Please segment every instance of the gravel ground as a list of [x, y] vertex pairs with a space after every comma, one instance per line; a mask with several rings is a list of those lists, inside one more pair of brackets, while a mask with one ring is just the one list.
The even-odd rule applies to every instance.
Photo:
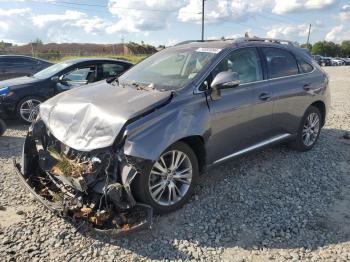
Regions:
[[171, 214], [154, 218], [153, 230], [147, 230], [125, 237], [114, 239], [94, 235], [55, 216], [33, 200], [20, 184], [14, 175], [11, 163], [11, 157], [19, 158], [27, 127], [11, 122], [8, 130], [0, 140], [0, 256], [2, 261], [45, 261], [49, 260], [100, 261], [188, 260], [265, 261], [269, 260], [282, 261], [350, 261], [350, 141], [342, 138], [344, 133], [350, 130], [350, 67], [326, 68], [331, 80], [332, 106], [327, 123], [323, 130], [318, 143], [312, 151], [305, 153], [296, 152], [282, 145], [243, 157], [209, 171], [203, 176], [195, 194], [184, 208]]

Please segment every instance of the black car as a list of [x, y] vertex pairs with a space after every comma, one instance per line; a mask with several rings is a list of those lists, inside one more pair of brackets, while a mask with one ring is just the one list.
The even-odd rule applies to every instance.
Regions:
[[2, 104], [8, 117], [11, 118], [17, 118], [26, 122], [32, 122], [35, 118], [38, 112], [38, 105], [42, 102], [52, 97], [61, 92], [75, 87], [118, 76], [130, 68], [134, 64], [124, 61], [112, 59], [85, 58], [83, 59], [69, 60], [51, 66], [31, 76], [20, 77], [4, 81], [0, 81], [0, 93], [2, 93]]
[[50, 62], [43, 60], [26, 56], [14, 55], [0, 55], [0, 80], [10, 79], [15, 77], [26, 76], [32, 75], [52, 65]]
[[315, 61], [321, 66], [331, 66], [332, 64], [332, 62], [330, 58], [321, 56], [319, 55], [316, 55], [312, 56]]

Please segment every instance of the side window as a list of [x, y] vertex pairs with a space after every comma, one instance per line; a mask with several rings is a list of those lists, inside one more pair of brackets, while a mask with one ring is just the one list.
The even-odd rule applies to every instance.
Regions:
[[76, 82], [85, 81], [88, 83], [94, 82], [96, 77], [96, 67], [92, 66], [87, 67], [77, 68], [71, 71], [64, 75], [64, 80], [67, 81], [74, 81]]
[[299, 73], [298, 67], [295, 59], [293, 55], [289, 52], [281, 49], [275, 48], [263, 48], [263, 50], [267, 60], [267, 63], [270, 74], [270, 78], [274, 78], [286, 76], [295, 75]]
[[102, 72], [103, 76], [102, 79], [105, 79], [111, 77], [117, 76], [124, 72], [125, 70], [124, 66], [120, 64], [108, 63], [110, 64], [102, 64]]
[[253, 82], [258, 81], [263, 79], [263, 77], [260, 58], [255, 48], [245, 48], [240, 50], [234, 51], [221, 61], [215, 69], [213, 70], [212, 75], [213, 79], [219, 72], [227, 71], [238, 72], [241, 84]]
[[298, 65], [299, 63], [299, 68], [301, 69], [301, 73], [309, 73], [309, 72], [313, 71], [313, 66], [302, 59], [301, 57], [297, 57]]

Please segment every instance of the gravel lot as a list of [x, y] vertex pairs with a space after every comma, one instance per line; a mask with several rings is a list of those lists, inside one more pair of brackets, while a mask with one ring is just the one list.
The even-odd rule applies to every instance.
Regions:
[[125, 237], [114, 239], [93, 235], [55, 216], [33, 200], [16, 179], [11, 165], [12, 157], [19, 158], [27, 126], [11, 122], [8, 130], [0, 140], [0, 260], [7, 261], [87, 260], [106, 261], [118, 260], [122, 261], [157, 260], [189, 260], [266, 261], [270, 260], [281, 261], [289, 260], [294, 261], [350, 261], [350, 140], [343, 139], [343, 134], [350, 129], [350, 67], [325, 68], [331, 78], [332, 106], [327, 123], [321, 134], [319, 142], [312, 151], [305, 153], [296, 152], [282, 145], [243, 157], [209, 171], [202, 177], [195, 194], [187, 205], [177, 212], [155, 218], [152, 230], [147, 230]]

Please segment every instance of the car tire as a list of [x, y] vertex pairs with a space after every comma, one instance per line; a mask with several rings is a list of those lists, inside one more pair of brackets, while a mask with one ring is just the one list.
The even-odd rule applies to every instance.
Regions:
[[[150, 205], [153, 209], [155, 213], [160, 214], [168, 213], [177, 210], [187, 202], [193, 191], [199, 175], [198, 161], [195, 152], [185, 143], [181, 142], [177, 142], [165, 150], [157, 161], [150, 163], [143, 174], [138, 174], [132, 184], [132, 191], [137, 201]], [[188, 168], [189, 170], [185, 172]]]
[[1, 119], [0, 120], [0, 136], [1, 136], [5, 133], [6, 129], [6, 125], [4, 121]]
[[306, 111], [302, 119], [298, 132], [297, 136], [292, 143], [292, 147], [297, 150], [303, 152], [311, 150], [316, 143], [319, 137], [321, 131], [322, 125], [322, 115], [319, 109], [314, 106], [310, 106]]
[[25, 123], [29, 124], [36, 119], [36, 117], [39, 111], [37, 107], [37, 106], [43, 102], [43, 99], [39, 97], [35, 96], [29, 96], [24, 98], [18, 103], [18, 104], [16, 108], [16, 115], [18, 119]]

